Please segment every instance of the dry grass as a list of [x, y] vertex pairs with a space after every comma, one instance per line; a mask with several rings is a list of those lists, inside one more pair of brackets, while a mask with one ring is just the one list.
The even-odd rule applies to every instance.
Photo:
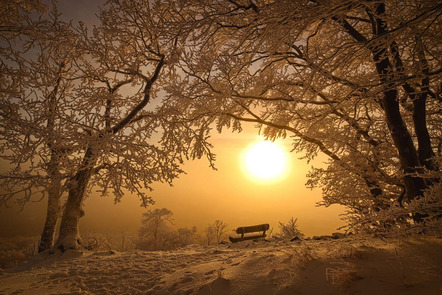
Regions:
[[332, 284], [338, 288], [341, 292], [349, 287], [351, 283], [359, 278], [356, 268], [354, 265], [348, 262], [343, 261], [339, 262], [331, 263], [337, 266], [326, 268], [326, 279]]
[[39, 237], [35, 236], [36, 237], [25, 237], [3, 238], [0, 239], [0, 268], [7, 268], [15, 266], [20, 263], [26, 260], [32, 256], [37, 253], [38, 241]]

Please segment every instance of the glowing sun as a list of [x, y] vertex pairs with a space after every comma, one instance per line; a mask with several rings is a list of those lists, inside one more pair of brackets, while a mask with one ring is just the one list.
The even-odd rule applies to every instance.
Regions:
[[245, 155], [244, 160], [245, 167], [248, 173], [253, 177], [260, 180], [270, 180], [275, 179], [282, 175], [285, 172], [287, 164], [286, 153], [280, 148], [278, 144], [270, 141], [262, 141], [257, 143], [252, 146], [247, 150]]

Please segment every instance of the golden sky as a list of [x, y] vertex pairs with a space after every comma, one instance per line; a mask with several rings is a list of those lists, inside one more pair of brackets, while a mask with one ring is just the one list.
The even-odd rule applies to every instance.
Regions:
[[[217, 171], [212, 170], [205, 159], [186, 162], [184, 169], [187, 173], [175, 181], [173, 188], [166, 184], [155, 184], [151, 195], [157, 203], [148, 209], [164, 207], [174, 212], [175, 227], [191, 227], [195, 225], [200, 230], [217, 219], [222, 220], [229, 224], [229, 229], [260, 223], [268, 223], [277, 231], [279, 221], [286, 222], [292, 217], [297, 218], [301, 230], [308, 235], [330, 234], [343, 224], [339, 217], [343, 210], [341, 206], [334, 206], [327, 208], [315, 206], [317, 202], [321, 200], [321, 193], [319, 189], [311, 190], [304, 187], [307, 180], [306, 174], [311, 165], [304, 160], [299, 160], [300, 155], [290, 153], [290, 139], [280, 140], [279, 144], [287, 151], [287, 158], [290, 169], [285, 178], [278, 182], [271, 182], [255, 181], [245, 172], [241, 156], [252, 143], [260, 139], [257, 134], [257, 130], [249, 127], [241, 133], [233, 133], [229, 130], [225, 130], [222, 134], [215, 133], [211, 136], [217, 158], [216, 165]], [[85, 201], [85, 215], [81, 224], [91, 230], [113, 229], [118, 231], [123, 230], [129, 230], [139, 226], [141, 215], [146, 209], [140, 207], [140, 201], [134, 196], [126, 195], [121, 203], [114, 205], [112, 198], [91, 197]], [[314, 164], [321, 164], [320, 160]]]
[[[242, 156], [253, 143], [259, 140], [258, 131], [249, 125], [242, 133], [232, 133], [229, 129], [220, 134], [213, 132], [212, 141], [217, 158], [216, 165], [217, 171], [212, 170], [205, 159], [185, 162], [184, 169], [186, 173], [177, 178], [172, 187], [167, 184], [153, 184], [154, 190], [151, 195], [156, 202], [154, 206], [142, 209], [140, 200], [134, 195], [125, 195], [120, 203], [114, 205], [113, 196], [99, 197], [96, 192], [85, 200], [85, 214], [80, 223], [80, 232], [119, 232], [123, 231], [135, 233], [141, 224], [142, 213], [149, 209], [166, 208], [174, 212], [175, 228], [196, 226], [201, 233], [207, 225], [218, 219], [228, 223], [228, 231], [240, 226], [268, 223], [277, 233], [279, 221], [286, 222], [292, 217], [298, 218], [299, 229], [308, 236], [333, 233], [343, 223], [338, 215], [344, 212], [341, 206], [335, 205], [328, 208], [315, 206], [321, 199], [321, 189], [310, 190], [305, 187], [307, 170], [313, 165], [321, 165], [325, 157], [307, 165], [306, 160], [298, 160], [302, 155], [290, 153], [290, 139], [280, 140], [279, 145], [285, 150], [290, 169], [285, 178], [278, 182], [255, 181], [245, 172]], [[9, 209], [0, 208], [0, 235], [10, 235], [39, 234], [43, 226], [46, 204], [46, 199], [38, 203], [32, 202], [27, 204], [24, 211], [19, 213], [16, 206]]]

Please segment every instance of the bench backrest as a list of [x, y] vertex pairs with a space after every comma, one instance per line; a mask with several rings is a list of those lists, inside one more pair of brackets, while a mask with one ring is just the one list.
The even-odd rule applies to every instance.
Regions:
[[239, 227], [236, 229], [236, 233], [239, 234], [249, 233], [262, 231], [264, 232], [268, 230], [269, 228], [269, 224], [261, 224], [259, 225], [249, 226], [243, 227]]

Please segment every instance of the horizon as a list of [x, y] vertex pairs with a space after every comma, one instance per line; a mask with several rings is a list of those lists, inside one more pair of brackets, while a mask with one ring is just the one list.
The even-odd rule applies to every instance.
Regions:
[[[241, 156], [251, 144], [259, 139], [256, 129], [249, 125], [244, 125], [244, 131], [240, 133], [233, 133], [229, 129], [220, 134], [215, 131], [211, 134], [214, 147], [213, 151], [217, 156], [215, 164], [217, 171], [213, 170], [206, 159], [187, 161], [183, 167], [186, 174], [182, 174], [173, 183], [172, 187], [164, 183], [157, 183], [153, 185], [154, 190], [150, 194], [157, 204], [142, 209], [140, 200], [128, 193], [122, 198], [121, 202], [114, 204], [113, 196], [101, 197], [93, 193], [85, 200], [85, 215], [80, 222], [80, 232], [137, 232], [141, 225], [141, 216], [145, 211], [157, 208], [167, 208], [174, 213], [174, 228], [196, 226], [200, 232], [209, 224], [216, 220], [227, 222], [229, 231], [238, 227], [264, 223], [269, 223], [274, 232], [278, 229], [279, 222], [285, 223], [291, 218], [297, 218], [300, 230], [307, 236], [324, 235], [334, 233], [344, 224], [339, 215], [344, 212], [342, 206], [317, 207], [316, 203], [321, 201], [321, 190], [305, 188], [306, 174], [311, 165], [320, 166], [323, 156], [309, 164], [304, 160], [297, 159], [302, 155], [290, 153], [290, 139], [278, 140], [286, 152], [291, 169], [284, 178], [274, 182], [259, 182], [250, 177], [241, 166]], [[0, 208], [0, 236], [23, 235], [31, 233], [39, 235], [44, 222], [45, 198], [37, 203], [27, 203], [23, 212], [17, 213], [18, 207], [7, 208]], [[196, 186], [201, 180], [205, 183], [204, 187]]]

